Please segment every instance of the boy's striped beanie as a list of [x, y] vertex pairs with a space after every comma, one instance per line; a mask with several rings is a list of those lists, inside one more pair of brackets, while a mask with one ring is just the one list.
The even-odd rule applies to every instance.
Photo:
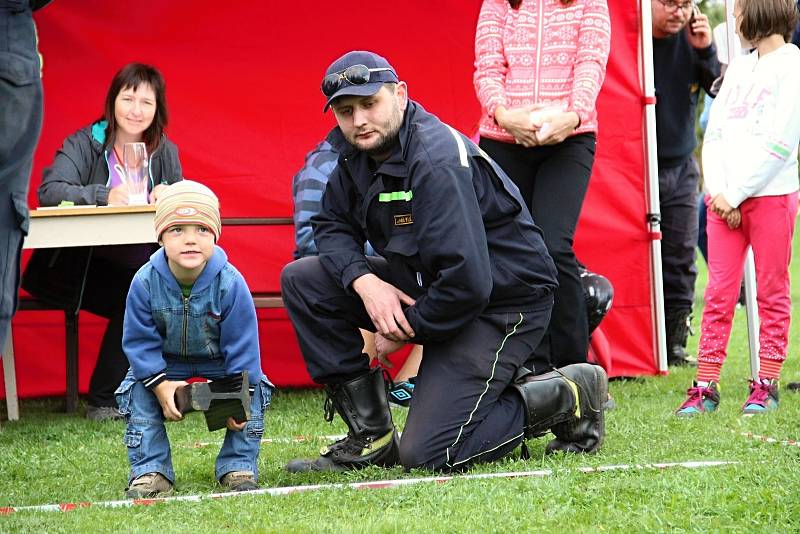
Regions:
[[219, 209], [219, 201], [215, 194], [206, 186], [198, 182], [187, 180], [183, 180], [168, 186], [156, 201], [156, 212], [154, 222], [157, 237], [160, 241], [163, 232], [172, 226], [182, 224], [193, 224], [202, 225], [210, 229], [215, 237], [215, 242], [219, 239], [221, 232], [221, 223]]

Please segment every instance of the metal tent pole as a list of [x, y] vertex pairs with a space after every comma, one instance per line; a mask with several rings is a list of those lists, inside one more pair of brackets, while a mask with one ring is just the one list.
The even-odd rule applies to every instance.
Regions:
[[651, 248], [650, 253], [651, 291], [651, 314], [654, 327], [654, 352], [659, 373], [665, 374], [668, 372], [665, 321], [661, 251], [661, 221], [658, 177], [654, 77], [652, 41], [652, 20], [651, 5], [649, 1], [643, 1], [639, 3], [641, 24], [640, 33], [640, 76], [644, 101], [644, 119], [643, 130], [645, 142], [646, 158], [645, 165], [646, 185], [647, 222]]

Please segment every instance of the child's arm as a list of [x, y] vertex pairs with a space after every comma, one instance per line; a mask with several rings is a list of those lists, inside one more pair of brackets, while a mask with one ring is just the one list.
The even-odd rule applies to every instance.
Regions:
[[166, 369], [166, 363], [163, 357], [163, 340], [155, 325], [150, 304], [149, 293], [145, 283], [141, 278], [141, 269], [133, 279], [127, 296], [123, 327], [123, 337], [122, 341], [123, 349], [128, 359], [135, 378], [144, 382], [147, 387], [151, 389], [164, 378], [163, 374]]
[[231, 374], [240, 373], [247, 369], [251, 385], [257, 385], [262, 376], [258, 332], [258, 324], [255, 308], [251, 294], [242, 276], [238, 273], [222, 302], [222, 317], [220, 323], [220, 348], [226, 363], [226, 373]]

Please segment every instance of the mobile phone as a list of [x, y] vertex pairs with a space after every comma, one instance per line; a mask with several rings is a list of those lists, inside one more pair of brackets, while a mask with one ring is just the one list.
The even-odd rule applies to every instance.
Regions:
[[692, 13], [688, 22], [689, 31], [693, 36], [695, 33], [693, 27], [693, 25], [698, 15], [700, 15], [700, 10], [696, 4], [692, 4]]

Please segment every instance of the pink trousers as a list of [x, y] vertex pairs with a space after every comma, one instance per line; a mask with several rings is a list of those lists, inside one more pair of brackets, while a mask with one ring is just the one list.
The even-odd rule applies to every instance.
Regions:
[[699, 367], [719, 367], [726, 357], [732, 321], [739, 293], [747, 247], [753, 247], [757, 288], [757, 300], [760, 322], [760, 359], [763, 366], [779, 369], [786, 357], [791, 307], [789, 269], [793, 232], [798, 209], [798, 192], [787, 195], [756, 197], [745, 200], [740, 206], [742, 221], [740, 228], [731, 230], [723, 219], [709, 210], [707, 214], [708, 255], [708, 277], [698, 354]]

